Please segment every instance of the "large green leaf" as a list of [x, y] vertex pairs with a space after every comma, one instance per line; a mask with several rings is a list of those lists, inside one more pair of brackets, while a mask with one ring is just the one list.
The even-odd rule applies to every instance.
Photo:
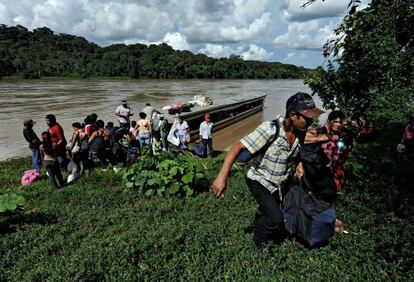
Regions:
[[25, 200], [24, 197], [21, 196], [13, 193], [5, 193], [7, 194], [0, 195], [0, 212], [11, 211], [12, 211], [25, 204]]
[[192, 182], [193, 178], [193, 175], [190, 173], [185, 174], [182, 178], [183, 179], [181, 179], [184, 184], [188, 184]]

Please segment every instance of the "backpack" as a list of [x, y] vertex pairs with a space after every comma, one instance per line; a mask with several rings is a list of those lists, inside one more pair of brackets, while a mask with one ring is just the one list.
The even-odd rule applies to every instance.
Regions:
[[22, 186], [27, 186], [33, 184], [35, 181], [40, 180], [41, 176], [40, 171], [36, 169], [31, 169], [33, 170], [26, 170], [23, 175], [21, 179], [21, 182]]
[[278, 119], [276, 119], [271, 121], [272, 125], [276, 127], [276, 131], [274, 136], [269, 140], [267, 144], [258, 151], [256, 153], [252, 154], [246, 149], [242, 150], [237, 157], [236, 161], [238, 164], [245, 165], [249, 164], [249, 163], [259, 155], [265, 154], [267, 150], [273, 143], [277, 138], [279, 136], [279, 132], [280, 128]]

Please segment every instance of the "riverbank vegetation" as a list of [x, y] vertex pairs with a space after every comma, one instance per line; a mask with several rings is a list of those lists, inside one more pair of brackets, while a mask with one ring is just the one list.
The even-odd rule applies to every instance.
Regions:
[[228, 58], [212, 58], [202, 54], [194, 54], [189, 51], [178, 51], [166, 44], [155, 45], [133, 44], [129, 45], [121, 44], [116, 44], [105, 47], [101, 47], [81, 37], [67, 34], [56, 34], [50, 29], [46, 27], [38, 28], [31, 31], [22, 26], [12, 26], [0, 25], [0, 76], [17, 76], [25, 78], [56, 77], [86, 78], [91, 77], [119, 77], [142, 78], [185, 78], [242, 79], [302, 78], [311, 73], [311, 70], [292, 65], [275, 62], [246, 61], [234, 54]]
[[[376, 144], [356, 146], [350, 163], [353, 170], [360, 173], [366, 169], [372, 172], [361, 177], [352, 174], [337, 206], [337, 213], [345, 222], [350, 234], [336, 234], [327, 245], [313, 249], [308, 248], [295, 238], [288, 238], [282, 244], [273, 246], [267, 255], [261, 256], [253, 244], [252, 234], [245, 231], [252, 222], [256, 205], [243, 179], [243, 173], [235, 173], [230, 179], [228, 191], [223, 199], [215, 200], [207, 189], [192, 197], [168, 196], [149, 198], [133, 188], [128, 188], [120, 175], [110, 171], [95, 171], [75, 184], [55, 191], [51, 190], [46, 178], [29, 187], [21, 188], [19, 184], [20, 176], [30, 165], [30, 159], [15, 159], [0, 163], [1, 192], [14, 192], [28, 199], [23, 210], [0, 215], [0, 281], [77, 280], [87, 281], [116, 280], [130, 281], [143, 280], [295, 280], [414, 280], [413, 264], [414, 240], [413, 208], [411, 204], [414, 199], [411, 187], [413, 163], [392, 158], [392, 149], [385, 152]], [[206, 173], [211, 180], [220, 168], [222, 157], [204, 162], [207, 167]], [[361, 159], [366, 153], [373, 154], [375, 158]], [[387, 134], [388, 138], [395, 139], [395, 135]], [[363, 161], [364, 169], [357, 166]], [[384, 155], [388, 161], [384, 164]]]

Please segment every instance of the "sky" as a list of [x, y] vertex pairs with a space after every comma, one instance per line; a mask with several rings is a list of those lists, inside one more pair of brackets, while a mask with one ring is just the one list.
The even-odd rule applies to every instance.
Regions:
[[[300, 7], [307, 0], [120, 0], [116, 1], [104, 0], [0, 0], [0, 23], [12, 26], [20, 24], [31, 30], [45, 25], [57, 33], [65, 33], [81, 36], [102, 46], [118, 43], [131, 44], [135, 43], [152, 44], [166, 43], [178, 50], [188, 50], [194, 53], [201, 53], [217, 58], [238, 55], [247, 60], [274, 61], [312, 68], [323, 65], [325, 60], [322, 54], [322, 45], [333, 36], [333, 31], [340, 23], [346, 13], [349, 0], [319, 0], [305, 8]], [[363, 0], [361, 8], [367, 7], [369, 0]]]

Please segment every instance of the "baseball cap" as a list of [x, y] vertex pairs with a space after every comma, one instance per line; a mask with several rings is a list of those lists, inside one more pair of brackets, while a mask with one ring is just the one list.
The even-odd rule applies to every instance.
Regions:
[[34, 125], [35, 123], [37, 122], [35, 122], [31, 119], [25, 119], [23, 123], [25, 125], [23, 126]]
[[297, 112], [304, 116], [308, 118], [313, 118], [317, 117], [321, 114], [325, 112], [324, 111], [317, 108], [313, 99], [309, 94], [301, 92], [298, 92], [292, 96], [287, 100], [286, 105], [286, 109], [287, 113], [292, 112]]

